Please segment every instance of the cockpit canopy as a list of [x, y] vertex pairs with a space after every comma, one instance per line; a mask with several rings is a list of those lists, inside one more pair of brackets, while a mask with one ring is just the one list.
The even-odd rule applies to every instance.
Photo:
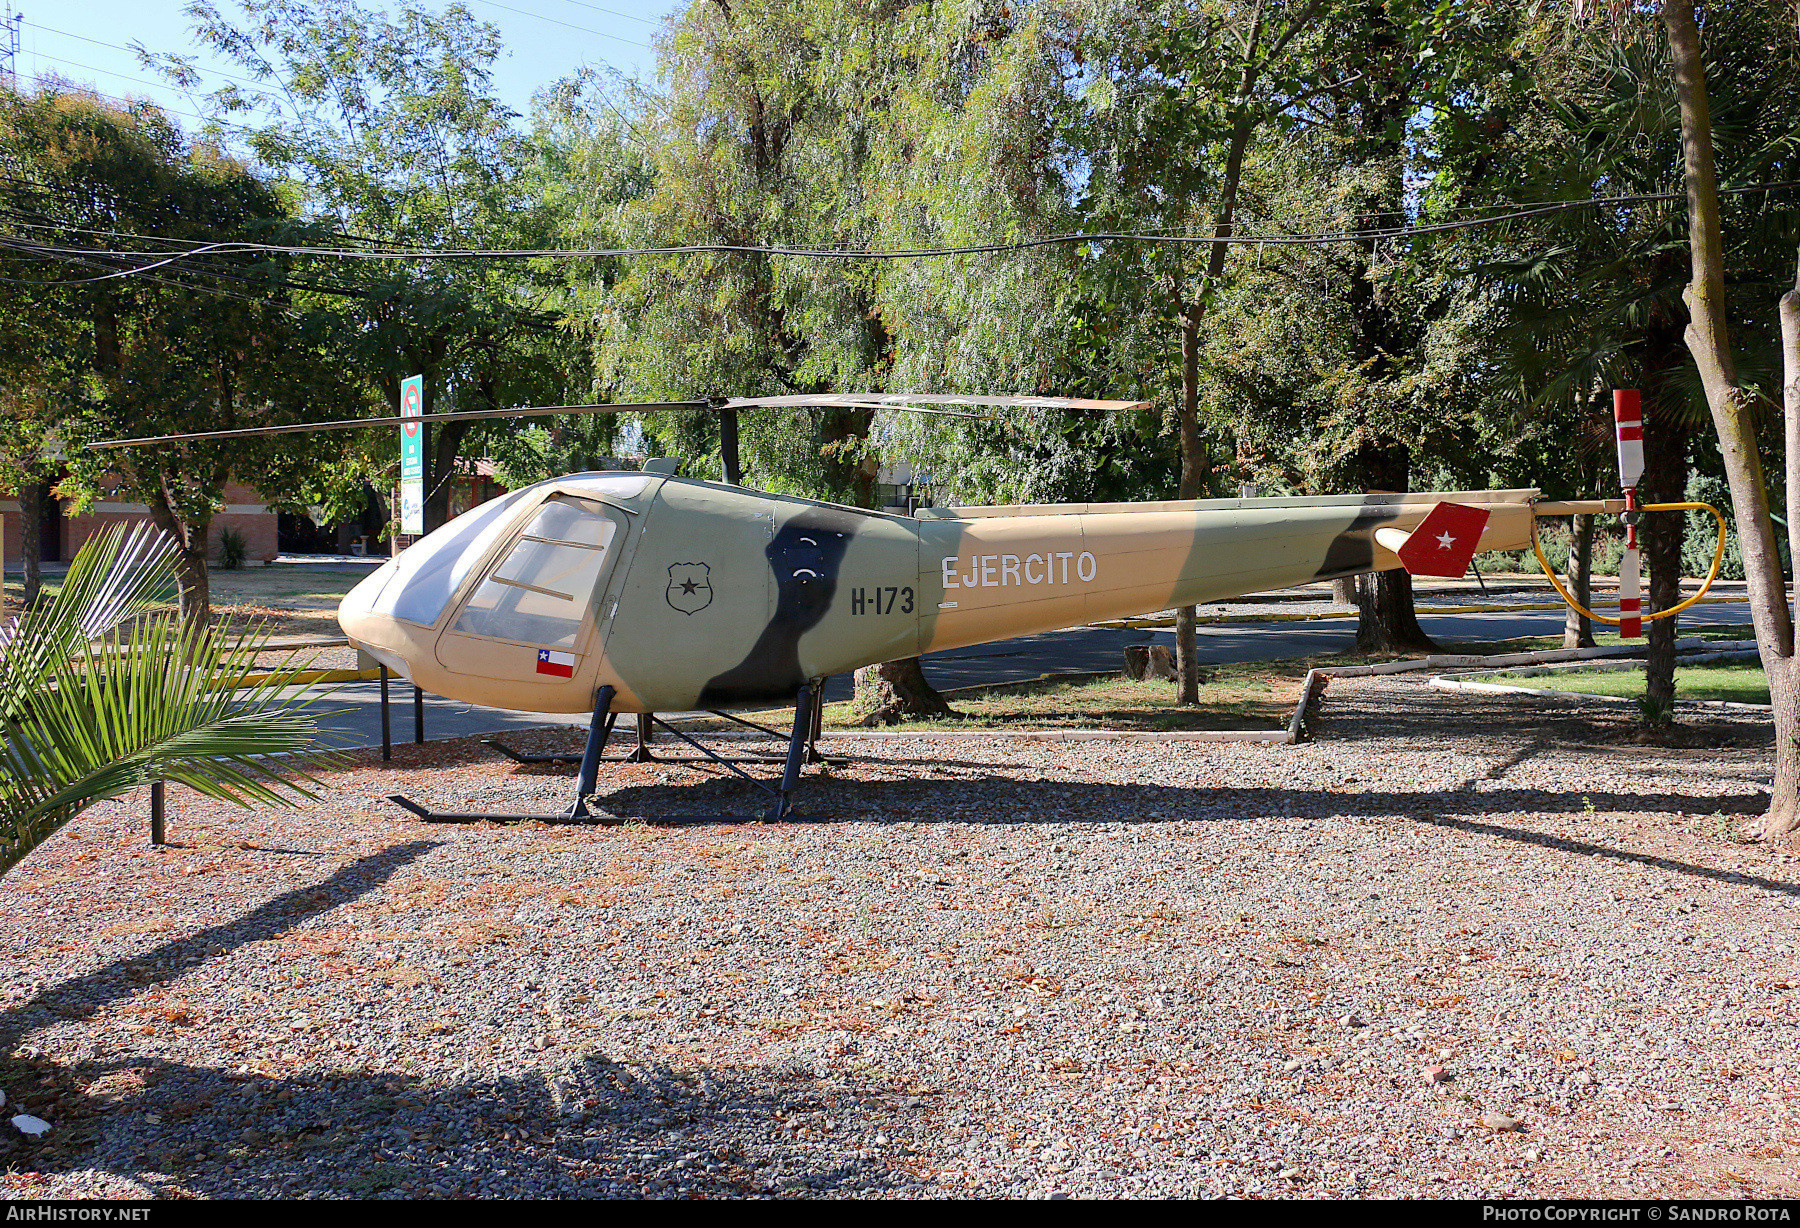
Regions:
[[[650, 479], [634, 475], [581, 475], [521, 489], [477, 507], [413, 544], [358, 587], [346, 600], [344, 611], [379, 615], [434, 629], [474, 573], [516, 528], [520, 510], [543, 499], [520, 534], [456, 612], [452, 628], [461, 633], [555, 648], [571, 646], [577, 639], [619, 522], [619, 514], [583, 493], [623, 500], [640, 494]], [[555, 488], [546, 500], [545, 486]]]

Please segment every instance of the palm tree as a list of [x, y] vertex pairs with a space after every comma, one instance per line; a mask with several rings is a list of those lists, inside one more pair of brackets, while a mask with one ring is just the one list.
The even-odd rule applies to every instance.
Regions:
[[146, 524], [129, 531], [121, 525], [89, 541], [72, 563], [60, 592], [0, 631], [0, 875], [11, 868], [56, 831], [98, 800], [117, 798], [151, 780], [174, 780], [208, 796], [236, 803], [294, 804], [312, 795], [301, 781], [332, 758], [312, 707], [317, 699], [289, 692], [298, 667], [287, 662], [253, 685], [234, 687], [250, 673], [267, 636], [238, 638], [212, 626], [193, 626], [159, 604], [176, 581], [176, 544]]

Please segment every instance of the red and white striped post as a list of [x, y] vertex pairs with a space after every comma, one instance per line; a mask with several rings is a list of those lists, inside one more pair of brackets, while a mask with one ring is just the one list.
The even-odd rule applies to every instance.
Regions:
[[1640, 393], [1635, 389], [1615, 389], [1614, 394], [1614, 410], [1620, 481], [1625, 502], [1626, 546], [1621, 559], [1619, 580], [1620, 634], [1622, 638], [1642, 637], [1642, 604], [1640, 595], [1637, 486], [1644, 470], [1643, 429]]

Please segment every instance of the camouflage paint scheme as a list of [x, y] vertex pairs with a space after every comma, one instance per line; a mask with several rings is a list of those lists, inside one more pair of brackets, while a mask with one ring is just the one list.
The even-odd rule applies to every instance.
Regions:
[[[790, 701], [808, 680], [907, 656], [1402, 565], [1393, 551], [1439, 501], [1479, 506], [1490, 512], [1479, 550], [1517, 549], [1529, 544], [1535, 490], [924, 510], [909, 518], [684, 478], [642, 474], [586, 474], [534, 485], [461, 516], [380, 568], [344, 599], [338, 617], [351, 641], [434, 694], [522, 711], [588, 712], [601, 684], [616, 687], [615, 712], [676, 711]], [[540, 625], [563, 631], [559, 641], [529, 616], [482, 615], [490, 594], [575, 613]], [[567, 522], [606, 548], [525, 532], [552, 503]], [[535, 552], [560, 553], [525, 582], [495, 575], [529, 566]], [[576, 577], [580, 592], [557, 591], [561, 575]]]

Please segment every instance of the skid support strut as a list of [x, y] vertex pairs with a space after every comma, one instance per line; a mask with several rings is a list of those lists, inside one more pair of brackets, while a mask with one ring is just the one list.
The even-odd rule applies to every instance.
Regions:
[[797, 697], [794, 723], [781, 784], [775, 800], [766, 816], [766, 821], [773, 822], [781, 820], [792, 813], [791, 796], [798, 783], [801, 767], [806, 760], [813, 733], [813, 713], [818, 707], [819, 681], [814, 680], [801, 687]]
[[572, 820], [592, 818], [586, 804], [587, 798], [593, 795], [597, 786], [598, 767], [604, 748], [614, 724], [614, 715], [609, 711], [616, 691], [611, 685], [599, 687], [579, 771], [575, 798], [563, 817]]
[[[785, 764], [785, 752], [774, 754], [751, 751], [740, 754], [709, 753], [701, 755], [658, 753], [650, 749], [655, 725], [659, 723], [654, 713], [638, 714], [638, 744], [631, 750], [602, 757], [601, 762], [648, 762], [689, 765], [707, 762]], [[518, 751], [498, 738], [483, 738], [482, 743], [508, 759], [523, 765], [578, 764], [583, 756], [572, 752], [529, 753]], [[826, 757], [818, 748], [818, 741], [822, 734], [822, 691], [816, 691], [804, 762], [839, 764], [849, 762], [845, 757]], [[787, 733], [722, 710], [707, 710], [710, 715], [784, 742], [790, 737]], [[608, 722], [616, 722], [619, 714], [611, 713]]]
[[597, 823], [619, 822], [610, 816], [594, 815], [588, 810], [586, 802], [596, 789], [599, 762], [616, 719], [610, 708], [617, 691], [608, 685], [598, 688], [577, 782], [575, 798], [570, 806], [559, 813], [435, 812], [400, 794], [388, 795], [386, 799], [429, 822], [531, 821]]
[[[645, 816], [651, 822], [680, 822], [809, 821], [793, 811], [792, 800], [804, 764], [814, 758], [821, 678], [804, 684], [797, 695], [795, 717], [779, 784], [774, 786], [750, 775], [728, 758], [716, 754], [684, 732], [651, 714], [647, 721], [693, 747], [700, 755], [730, 770], [771, 796], [769, 808], [761, 815]], [[400, 794], [388, 795], [387, 800], [430, 822], [531, 821], [606, 824], [616, 824], [635, 820], [590, 812], [586, 803], [597, 787], [598, 768], [618, 714], [610, 712], [615, 690], [609, 686], [600, 688], [585, 745], [573, 803], [561, 813], [435, 812]]]

